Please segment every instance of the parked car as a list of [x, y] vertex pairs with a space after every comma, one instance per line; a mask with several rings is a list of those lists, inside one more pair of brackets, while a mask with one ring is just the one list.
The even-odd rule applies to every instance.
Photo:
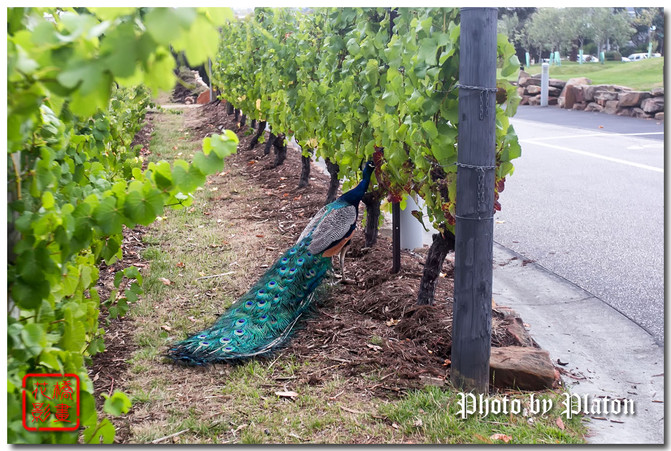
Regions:
[[631, 61], [636, 61], [644, 59], [647, 59], [648, 57], [647, 53], [633, 53], [628, 56], [628, 59]]
[[[585, 62], [599, 62], [599, 61], [598, 57], [594, 56], [595, 55], [584, 54], [582, 58], [583, 58], [582, 61]], [[578, 54], [578, 62], [580, 57]]]
[[632, 60], [627, 57], [622, 57], [621, 60], [623, 62], [632, 62], [630, 61]]

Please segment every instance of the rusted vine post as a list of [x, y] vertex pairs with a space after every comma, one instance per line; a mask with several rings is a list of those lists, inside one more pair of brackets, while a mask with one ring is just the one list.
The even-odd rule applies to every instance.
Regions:
[[491, 341], [491, 320], [494, 192], [495, 170], [495, 107], [497, 40], [496, 32], [497, 20], [497, 8], [461, 8], [461, 21], [459, 84], [459, 143], [457, 179], [453, 324], [451, 378], [454, 385], [464, 390], [474, 390], [480, 393], [487, 393], [489, 381], [489, 364]]

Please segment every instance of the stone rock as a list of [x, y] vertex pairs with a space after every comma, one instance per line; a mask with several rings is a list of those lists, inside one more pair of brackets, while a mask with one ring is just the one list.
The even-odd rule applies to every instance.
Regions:
[[595, 93], [594, 100], [600, 105], [604, 107], [607, 101], [617, 100], [618, 96], [618, 93], [614, 92], [607, 91], [603, 91], [596, 94]]
[[569, 79], [566, 83], [566, 86], [571, 85], [591, 85], [592, 81], [591, 79], [584, 77], [575, 77], [577, 78], [573, 78]]
[[653, 97], [644, 100], [641, 104], [641, 109], [647, 113], [655, 113], [664, 110], [664, 97]]
[[194, 101], [193, 97], [187, 97], [184, 99], [184, 103], [188, 105], [189, 104], [193, 104], [194, 102]]
[[664, 112], [659, 112], [655, 114], [654, 118], [655, 120], [659, 120], [664, 121]]
[[639, 106], [642, 101], [650, 97], [652, 95], [648, 92], [642, 91], [630, 91], [619, 94], [620, 107], [632, 107]]
[[536, 106], [540, 104], [540, 94], [539, 94], [535, 96], [530, 96], [529, 99], [528, 104], [531, 105]]
[[617, 112], [618, 108], [619, 101], [617, 100], [610, 100], [605, 102], [605, 106], [604, 107], [603, 112], [607, 114], [614, 114]]
[[549, 87], [548, 92], [550, 97], [551, 96], [558, 97], [562, 91], [562, 89], [556, 87], [550, 86]]
[[199, 104], [206, 104], [210, 102], [210, 95], [209, 90], [202, 92], [198, 97], [196, 103]]
[[637, 107], [635, 107], [631, 109], [631, 114], [633, 117], [642, 118], [649, 118], [652, 116], [648, 114], [642, 109]]
[[530, 86], [532, 85], [536, 86], [540, 86], [541, 82], [540, 76], [536, 77], [533, 77], [533, 76], [527, 80], [527, 82], [526, 86]]
[[594, 102], [590, 102], [585, 108], [584, 111], [589, 112], [601, 112], [603, 109], [604, 108], [600, 105]]
[[497, 330], [504, 329], [511, 338], [515, 341], [515, 345], [518, 346], [535, 347], [540, 348], [530, 335], [524, 325], [523, 321], [518, 313], [509, 307], [496, 305], [492, 311], [492, 320], [498, 322]]
[[613, 85], [591, 85], [584, 88], [585, 96], [585, 100], [589, 102], [593, 101], [596, 95], [601, 92], [615, 92]]
[[548, 105], [557, 105], [558, 103], [558, 98], [556, 97], [548, 97]]
[[617, 115], [620, 116], [626, 116], [624, 117], [632, 116], [632, 109], [627, 107], [621, 108], [620, 106], [616, 112]]
[[531, 337], [529, 333], [524, 326], [523, 320], [519, 317], [515, 318], [511, 318], [505, 322], [504, 326], [506, 331], [513, 337], [519, 346], [530, 347], [537, 347], [536, 343]]
[[[529, 78], [531, 78], [531, 75], [525, 71], [521, 70], [520, 70], [518, 74], [518, 86], [524, 86]], [[522, 81], [522, 80], [524, 80], [524, 85]]]
[[520, 102], [520, 105], [528, 105], [530, 97], [527, 95], [523, 95]]
[[520, 97], [524, 96], [525, 92], [525, 89], [522, 87], [518, 87], [517, 90], [517, 92]]
[[541, 91], [541, 86], [531, 85], [526, 88], [527, 93], [531, 95], [535, 95], [540, 93]]
[[572, 109], [575, 103], [581, 102], [584, 100], [583, 87], [579, 85], [567, 84], [565, 87], [560, 96], [560, 99], [563, 99], [563, 107], [567, 109]]
[[562, 80], [556, 79], [549, 79], [549, 86], [554, 87], [559, 89], [563, 89], [567, 82]]
[[504, 388], [515, 388], [523, 390], [538, 390], [549, 389], [558, 385], [559, 376], [550, 359], [548, 351], [529, 347], [509, 346], [511, 347], [492, 348], [490, 360], [490, 381], [493, 386]]
[[659, 97], [659, 96], [663, 97], [664, 95], [664, 87], [656, 87], [651, 90], [651, 95], [655, 97]]
[[575, 103], [572, 108], [572, 110], [579, 111], [585, 110], [585, 109], [587, 105], [585, 102], [580, 102], [582, 103]]

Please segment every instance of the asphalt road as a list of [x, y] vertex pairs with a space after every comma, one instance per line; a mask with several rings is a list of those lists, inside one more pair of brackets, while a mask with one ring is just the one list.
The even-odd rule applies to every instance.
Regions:
[[657, 343], [664, 345], [664, 125], [658, 121], [613, 116], [604, 114], [567, 111], [556, 108], [521, 107], [512, 122], [522, 143], [522, 157], [515, 162], [515, 172], [508, 180], [500, 199], [503, 208], [495, 217], [495, 241], [537, 263], [580, 287], [615, 308], [651, 334]]

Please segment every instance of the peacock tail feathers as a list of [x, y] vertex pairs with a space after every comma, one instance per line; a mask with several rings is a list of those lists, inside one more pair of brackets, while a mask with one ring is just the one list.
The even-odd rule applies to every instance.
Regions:
[[314, 236], [309, 233], [287, 251], [270, 267], [253, 287], [220, 316], [214, 325], [174, 345], [168, 352], [168, 356], [176, 361], [192, 364], [203, 364], [239, 360], [268, 353], [284, 344], [288, 339], [298, 320], [310, 306], [314, 298], [314, 291], [320, 283], [331, 266], [331, 259], [311, 252], [309, 248]]

